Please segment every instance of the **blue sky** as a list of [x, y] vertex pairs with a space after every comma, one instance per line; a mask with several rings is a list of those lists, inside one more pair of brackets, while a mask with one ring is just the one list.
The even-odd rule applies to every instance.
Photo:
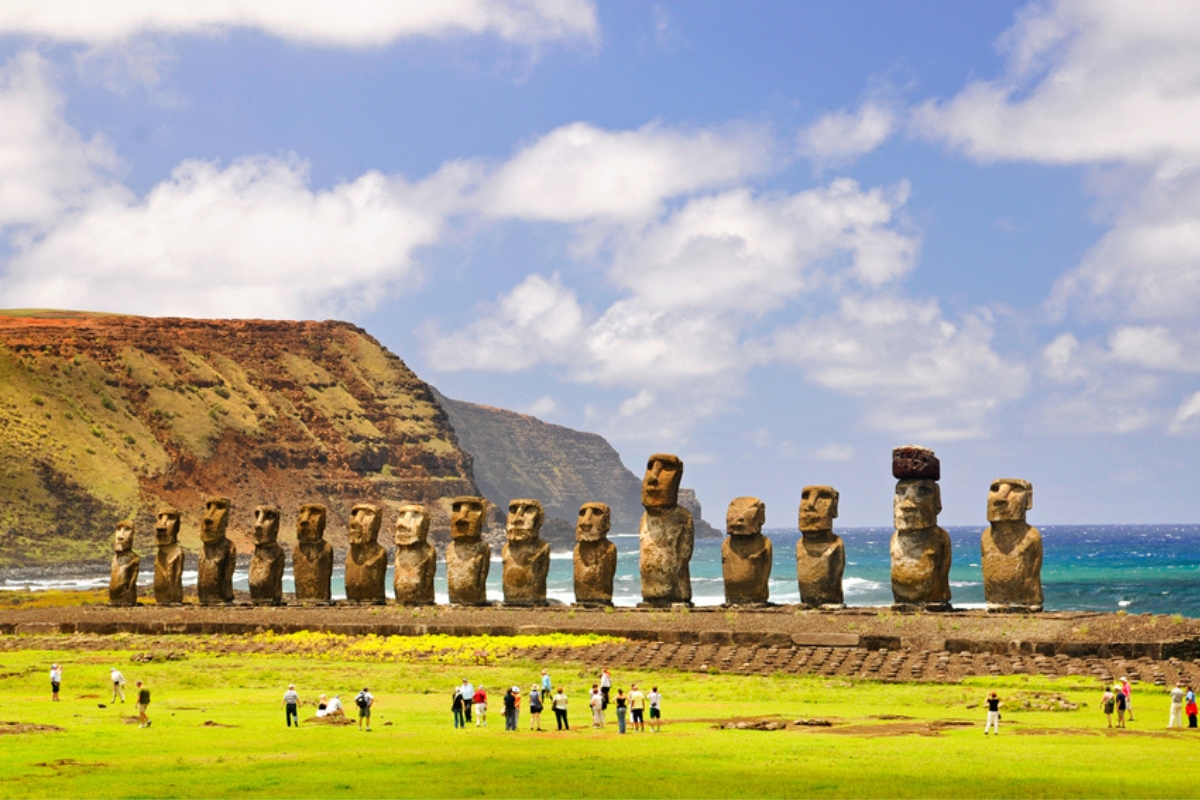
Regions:
[[1200, 60], [1200, 7], [1164, 2], [591, 3], [586, 0], [464, 0], [452, 4], [63, 2], [0, 6], [0, 305], [216, 317], [343, 318], [363, 326], [445, 394], [604, 434], [636, 472], [651, 451], [678, 452], [711, 521], [719, 522], [728, 499], [750, 493], [766, 500], [769, 526], [793, 527], [801, 486], [825, 482], [840, 488], [842, 524], [890, 525], [890, 449], [905, 442], [930, 445], [942, 456], [945, 524], [983, 524], [987, 483], [1000, 476], [1032, 480], [1035, 523], [1198, 522], [1196, 433], [1200, 430]]

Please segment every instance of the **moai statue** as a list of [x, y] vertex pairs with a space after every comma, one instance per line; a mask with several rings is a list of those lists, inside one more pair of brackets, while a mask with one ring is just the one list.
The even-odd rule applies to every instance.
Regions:
[[506, 604], [522, 606], [547, 605], [546, 592], [547, 576], [549, 571], [551, 546], [538, 535], [545, 515], [540, 501], [529, 499], [517, 499], [510, 502], [506, 528], [506, 541], [502, 549], [502, 584]]
[[327, 520], [327, 508], [320, 504], [303, 504], [300, 508], [297, 526], [297, 543], [293, 550], [293, 565], [296, 600], [303, 604], [328, 604], [332, 602], [331, 581], [333, 566], [333, 546], [323, 539]]
[[254, 513], [254, 540], [255, 548], [249, 565], [249, 586], [251, 601], [254, 605], [268, 605], [279, 606], [284, 604], [283, 599], [282, 581], [285, 568], [286, 555], [284, 549], [277, 542], [280, 523], [280, 508], [273, 506], [258, 506]]
[[227, 605], [233, 602], [233, 576], [236, 565], [236, 548], [226, 535], [230, 506], [229, 498], [217, 497], [207, 501], [201, 529], [202, 548], [199, 556], [197, 592], [200, 605]]
[[345, 567], [345, 583], [347, 600], [354, 603], [382, 605], [386, 603], [385, 584], [388, 556], [386, 549], [378, 544], [378, 536], [381, 528], [382, 512], [379, 506], [365, 503], [353, 506], [349, 529], [350, 550], [347, 555]]
[[427, 541], [430, 519], [424, 505], [408, 504], [400, 507], [394, 531], [394, 542], [397, 548], [395, 555], [394, 592], [396, 601], [403, 606], [431, 605], [435, 604], [434, 587], [437, 554], [435, 547]]
[[1043, 549], [1040, 531], [1026, 522], [1026, 513], [1032, 506], [1032, 486], [1027, 480], [1002, 478], [991, 483], [987, 505], [987, 514], [990, 525], [982, 534], [981, 542], [984, 591], [989, 611], [1043, 611], [1043, 594], [1040, 576], [1043, 558]]
[[950, 610], [951, 594], [949, 580], [952, 556], [950, 536], [937, 525], [937, 516], [941, 510], [940, 489], [937, 482], [940, 478], [940, 463], [932, 450], [913, 446], [907, 446], [893, 450], [893, 476], [897, 478], [894, 500], [894, 516], [895, 532], [890, 543], [892, 587], [895, 603], [899, 608], [916, 607], [932, 611]]
[[576, 604], [583, 606], [611, 606], [617, 562], [617, 546], [606, 538], [612, 521], [609, 505], [597, 502], [589, 502], [582, 505], [579, 511], [576, 529], [576, 544], [573, 555], [574, 569], [574, 591]]
[[451, 532], [452, 540], [446, 550], [447, 578], [450, 603], [458, 605], [488, 605], [486, 583], [490, 567], [491, 548], [482, 538], [482, 527], [486, 509], [486, 500], [479, 497], [457, 497], [452, 502]]
[[180, 512], [174, 509], [160, 509], [157, 514], [155, 527], [157, 550], [155, 561], [154, 590], [156, 605], [180, 605], [183, 601], [183, 591], [182, 576], [184, 565], [184, 551], [178, 544], [178, 538], [181, 522]]
[[110, 573], [109, 606], [137, 606], [137, 581], [140, 565], [140, 556], [132, 550], [134, 532], [131, 520], [118, 523], [115, 531], [113, 547], [114, 553]]
[[639, 560], [643, 605], [655, 607], [669, 606], [675, 603], [691, 604], [692, 592], [689, 567], [694, 545], [694, 524], [690, 512], [678, 504], [678, 492], [684, 465], [676, 455], [654, 454], [649, 458], [642, 486], [642, 503], [645, 509], [639, 528], [640, 548]]
[[722, 544], [722, 567], [726, 605], [766, 604], [769, 597], [769, 583], [773, 560], [773, 546], [771, 540], [761, 533], [765, 518], [765, 506], [760, 499], [752, 497], [737, 497], [728, 506], [726, 522], [728, 535]]
[[797, 573], [801, 603], [813, 607], [844, 608], [843, 577], [845, 562], [845, 551], [842, 539], [833, 533], [833, 521], [838, 515], [839, 493], [831, 486], [807, 486], [803, 488], [798, 517], [801, 538], [796, 547]]

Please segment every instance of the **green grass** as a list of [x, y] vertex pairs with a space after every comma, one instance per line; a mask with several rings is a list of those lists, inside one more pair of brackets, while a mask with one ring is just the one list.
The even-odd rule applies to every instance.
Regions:
[[[588, 728], [583, 699], [595, 675], [576, 666], [550, 665], [552, 677], [569, 690], [574, 728], [570, 733], [530, 733], [524, 713], [518, 734], [505, 734], [501, 716], [493, 711], [487, 729], [452, 730], [449, 692], [464, 675], [491, 688], [494, 709], [499, 707], [499, 687], [534, 683], [543, 665], [526, 663], [481, 667], [421, 662], [395, 663], [264, 655], [193, 655], [186, 660], [130, 663], [131, 650], [0, 651], [0, 681], [6, 707], [0, 719], [61, 726], [64, 732], [0, 736], [0, 797], [398, 796], [699, 797], [766, 796], [1029, 796], [1033, 797], [1184, 796], [1197, 794], [1189, 765], [1196, 751], [1196, 736], [1164, 733], [1167, 695], [1142, 685], [1135, 695], [1138, 718], [1127, 734], [1106, 736], [1093, 682], [1016, 677], [954, 685], [871, 683], [804, 677], [745, 677], [668, 672], [615, 673], [616, 685], [657, 683], [665, 696], [663, 733], [617, 736], [614, 723], [601, 732]], [[368, 684], [377, 697], [373, 733], [314, 725], [285, 729], [280, 699], [290, 681], [309, 703], [317, 694], [339, 692], [350, 707], [355, 691]], [[1016, 691], [1054, 691], [1090, 705], [1075, 712], [1005, 712], [1001, 737], [982, 737], [983, 711], [966, 708], [992, 689], [1011, 697]], [[859, 733], [838, 733], [823, 729], [775, 732], [714, 730], [717, 721], [771, 715], [830, 718], [855, 726]], [[152, 727], [144, 730], [121, 719], [133, 714], [133, 680], [146, 679], [153, 690]], [[129, 704], [108, 707], [108, 667], [118, 665], [129, 681]], [[65, 665], [63, 703], [50, 703], [46, 673], [53, 660]], [[966, 719], [974, 725], [928, 735], [925, 721]], [[896, 722], [871, 719], [880, 714], [902, 714], [914, 719]], [[546, 714], [542, 727], [553, 728], [553, 714]]]

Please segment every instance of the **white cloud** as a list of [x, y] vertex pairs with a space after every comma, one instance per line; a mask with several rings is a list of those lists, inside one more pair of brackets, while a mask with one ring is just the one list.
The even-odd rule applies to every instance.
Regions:
[[837, 111], [826, 114], [798, 134], [798, 149], [800, 154], [820, 165], [843, 165], [878, 148], [896, 129], [898, 120], [894, 111], [885, 104], [875, 101], [866, 101], [854, 112]]
[[588, 0], [440, 0], [436, 2], [379, 2], [375, 0], [341, 0], [337, 4], [304, 0], [197, 0], [193, 2], [162, 2], [158, 0], [54, 0], [11, 0], [0, 5], [0, 34], [17, 34], [92, 45], [113, 45], [143, 34], [180, 35], [213, 35], [236, 29], [253, 29], [294, 43], [343, 47], [378, 47], [403, 38], [418, 36], [491, 35], [524, 45], [559, 40], [593, 40], [599, 33], [594, 5]]
[[1200, 348], [1192, 347], [1190, 353], [1185, 349], [1184, 342], [1163, 326], [1122, 326], [1110, 333], [1109, 344], [1113, 357], [1119, 362], [1153, 370], [1191, 372], [1200, 370]]
[[831, 443], [820, 448], [813, 454], [816, 459], [825, 461], [842, 462], [849, 462], [853, 460], [855, 456], [855, 450], [852, 446], [843, 444]]
[[546, 395], [536, 400], [532, 403], [522, 409], [523, 413], [537, 417], [542, 417], [553, 414], [558, 410], [559, 406], [557, 402], [553, 397]]
[[1179, 433], [1196, 429], [1197, 425], [1200, 421], [1200, 391], [1197, 391], [1186, 398], [1180, 405], [1175, 414], [1170, 427], [1171, 433]]
[[631, 131], [606, 131], [581, 121], [556, 129], [514, 155], [486, 179], [473, 201], [490, 216], [571, 223], [595, 220], [630, 221], [643, 220], [659, 212], [664, 199], [734, 183], [764, 170], [770, 162], [771, 140], [760, 131], [750, 128], [685, 131], [652, 124]]

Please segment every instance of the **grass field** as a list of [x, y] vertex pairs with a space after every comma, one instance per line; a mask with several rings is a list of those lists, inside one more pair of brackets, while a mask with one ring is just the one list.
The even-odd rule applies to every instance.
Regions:
[[[612, 715], [603, 731], [590, 729], [584, 701], [594, 676], [573, 666], [514, 663], [488, 667], [423, 662], [332, 661], [304, 655], [192, 655], [183, 661], [130, 662], [133, 651], [18, 650], [0, 652], [1, 721], [59, 726], [63, 731], [0, 735], [0, 797], [221, 797], [226, 796], [409, 797], [757, 797], [761, 796], [1014, 797], [1197, 796], [1194, 761], [1200, 753], [1200, 734], [1165, 731], [1168, 701], [1163, 689], [1135, 687], [1136, 722], [1110, 736], [1098, 707], [1099, 686], [1083, 679], [1016, 677], [954, 685], [851, 682], [809, 677], [746, 677], [667, 672], [613, 675], [617, 686], [657, 684], [664, 696], [663, 732], [618, 736]], [[571, 696], [572, 731], [531, 733], [524, 712], [519, 733], [504, 733], [502, 715], [493, 711], [486, 729], [453, 730], [450, 693], [462, 676], [487, 685], [496, 710], [504, 686], [519, 684], [525, 693], [545, 666]], [[287, 729], [280, 702], [287, 683], [295, 682], [306, 704], [320, 693], [339, 693], [353, 714], [353, 695], [366, 684], [377, 697], [372, 733], [313, 724]], [[832, 727], [768, 732], [716, 729], [719, 722], [765, 717], [829, 719], [841, 723]], [[982, 736], [983, 710], [967, 707], [994, 689], [1008, 700], [1000, 737]], [[1014, 709], [1021, 698], [1054, 691], [1087, 706], [1071, 712]], [[153, 689], [152, 727], [142, 730], [135, 722], [133, 682], [140, 678]], [[115, 664], [128, 679], [127, 704], [110, 705], [108, 669]], [[54, 660], [65, 668], [61, 703], [51, 703], [47, 671]], [[553, 714], [547, 711], [541, 727], [554, 728]], [[970, 726], [936, 725], [938, 721], [968, 721]], [[302, 721], [315, 712], [305, 704]]]

